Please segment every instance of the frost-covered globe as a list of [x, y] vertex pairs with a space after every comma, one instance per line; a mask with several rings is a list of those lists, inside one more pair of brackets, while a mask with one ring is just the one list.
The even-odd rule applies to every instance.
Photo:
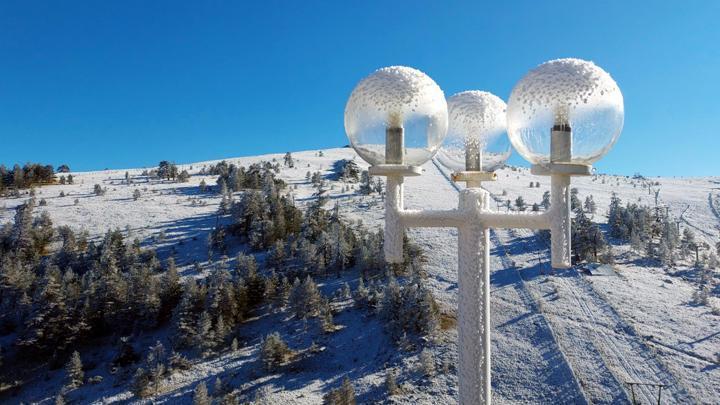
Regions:
[[386, 132], [388, 128], [403, 128], [403, 165], [420, 165], [432, 158], [437, 151], [446, 134], [448, 125], [447, 104], [442, 90], [431, 78], [422, 72], [413, 68], [400, 66], [393, 66], [379, 69], [361, 81], [355, 88], [350, 96], [345, 109], [344, 122], [347, 135], [353, 147], [363, 159], [372, 165], [385, 164]]
[[465, 91], [454, 95], [448, 99], [448, 133], [437, 156], [438, 160], [445, 166], [453, 170], [459, 171], [470, 170], [492, 172], [502, 166], [510, 155], [510, 145], [506, 133], [506, 104], [502, 99], [488, 92], [480, 91]]
[[555, 125], [569, 125], [572, 133], [571, 162], [579, 164], [591, 164], [606, 154], [616, 141], [622, 129], [624, 120], [624, 107], [622, 94], [616, 83], [607, 72], [591, 62], [578, 59], [559, 59], [544, 63], [532, 70], [516, 84], [509, 98], [507, 114], [508, 134], [514, 148], [526, 159], [535, 164], [542, 164], [550, 161], [551, 131]]

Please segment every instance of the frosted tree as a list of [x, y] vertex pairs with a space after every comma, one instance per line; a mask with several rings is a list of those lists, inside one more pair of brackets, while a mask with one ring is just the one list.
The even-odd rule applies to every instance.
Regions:
[[82, 385], [84, 380], [84, 376], [83, 367], [80, 355], [77, 351], [74, 351], [66, 367], [67, 379], [67, 386], [73, 388], [78, 387]]
[[99, 184], [95, 184], [93, 189], [93, 193], [97, 196], [101, 196], [105, 194], [106, 193], [106, 189], [105, 189]]
[[520, 211], [525, 211], [526, 207], [526, 204], [522, 196], [518, 196], [516, 200], [515, 199], [515, 204], [516, 208]]
[[275, 332], [266, 337], [261, 346], [260, 357], [265, 369], [268, 371], [273, 371], [280, 365], [287, 361], [292, 352], [288, 347], [284, 340], [280, 337], [279, 333]]
[[421, 366], [421, 370], [426, 377], [431, 377], [435, 375], [436, 371], [435, 360], [432, 353], [429, 349], [426, 348], [422, 350], [419, 356], [420, 366]]
[[207, 311], [203, 311], [198, 319], [196, 327], [195, 338], [195, 345], [203, 354], [207, 354], [211, 351], [215, 344], [215, 337], [211, 318]]
[[385, 384], [387, 391], [389, 397], [398, 393], [399, 393], [399, 388], [397, 382], [397, 378], [393, 370], [388, 369], [386, 372]]
[[366, 169], [361, 174], [360, 184], [359, 188], [359, 192], [362, 194], [367, 195], [371, 194], [373, 192], [374, 188], [372, 184], [371, 177]]
[[274, 242], [273, 248], [268, 256], [268, 264], [273, 267], [280, 268], [286, 256], [286, 250], [285, 243], [279, 239]]
[[194, 390], [193, 395], [193, 405], [209, 405], [213, 402], [209, 395], [206, 384], [203, 380], [203, 382], [199, 383]]
[[35, 305], [24, 326], [24, 330], [17, 342], [19, 346], [40, 352], [47, 352], [51, 350], [63, 350], [74, 340], [70, 330], [78, 325], [70, 321], [69, 312], [65, 301], [60, 272], [56, 267], [51, 267], [46, 272], [41, 283]]
[[576, 188], [571, 188], [570, 198], [571, 208], [572, 211], [575, 211], [581, 208], [582, 206], [581, 202], [578, 196], [578, 189]]
[[640, 253], [644, 251], [645, 245], [645, 241], [642, 239], [641, 234], [637, 229], [633, 227], [630, 234], [630, 242], [631, 246], [634, 251]]
[[301, 319], [315, 316], [318, 312], [321, 300], [321, 295], [315, 283], [309, 275], [302, 284], [297, 278], [295, 281], [289, 299], [290, 304], [297, 318]]
[[294, 161], [292, 156], [290, 152], [287, 152], [284, 156], [284, 165], [290, 168], [293, 168], [294, 166]]
[[596, 205], [595, 203], [592, 195], [588, 195], [590, 196], [587, 196], [584, 203], [584, 207], [585, 211], [591, 214], [595, 214], [596, 212]]
[[356, 405], [356, 397], [353, 385], [347, 377], [343, 381], [342, 385], [338, 388], [329, 392], [325, 395], [323, 399], [323, 403], [327, 405]]
[[368, 302], [369, 290], [366, 288], [362, 277], [358, 280], [358, 285], [354, 293], [353, 297], [357, 306], [362, 307], [366, 306]]
[[196, 333], [196, 319], [198, 287], [194, 278], [188, 278], [185, 282], [182, 297], [173, 315], [174, 331], [174, 344], [176, 348], [188, 347], [195, 341]]
[[33, 233], [33, 213], [35, 205], [35, 201], [32, 197], [23, 204], [18, 206], [15, 211], [14, 224], [11, 232], [10, 239], [13, 247], [19, 257], [29, 261], [34, 261], [37, 257], [37, 253], [34, 248]]

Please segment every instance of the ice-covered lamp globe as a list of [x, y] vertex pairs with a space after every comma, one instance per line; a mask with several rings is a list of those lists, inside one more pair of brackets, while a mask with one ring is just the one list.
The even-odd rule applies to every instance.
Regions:
[[373, 166], [386, 165], [395, 165], [418, 166], [432, 158], [440, 146], [446, 134], [448, 123], [447, 104], [442, 90], [430, 77], [417, 69], [401, 66], [392, 66], [379, 69], [359, 82], [352, 92], [346, 105], [344, 119], [346, 133], [353, 147], [362, 158]]
[[623, 96], [616, 83], [606, 71], [589, 61], [568, 58], [549, 61], [540, 65], [531, 71], [516, 84], [509, 98], [507, 114], [508, 134], [513, 146], [519, 154], [535, 165], [546, 166], [550, 163], [581, 165], [589, 166], [608, 152], [617, 140], [623, 126], [624, 116]]
[[480, 91], [465, 91], [456, 94], [448, 99], [448, 133], [437, 156], [440, 163], [458, 173], [493, 172], [504, 164], [510, 154], [510, 145], [506, 133], [506, 104], [502, 99], [488, 92]]

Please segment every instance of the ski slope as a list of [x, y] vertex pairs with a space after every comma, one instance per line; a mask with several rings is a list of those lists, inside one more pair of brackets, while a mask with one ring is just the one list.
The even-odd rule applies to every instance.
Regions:
[[[496, 403], [628, 403], [631, 395], [627, 382], [664, 383], [663, 403], [716, 403], [720, 395], [720, 316], [706, 306], [691, 305], [695, 288], [685, 266], [669, 270], [637, 259], [624, 247], [615, 247], [617, 276], [588, 276], [571, 269], [552, 273], [548, 267], [548, 250], [528, 231], [493, 230], [491, 272], [493, 397]], [[328, 349], [322, 360], [295, 374], [266, 376], [257, 371], [257, 353], [260, 337], [280, 327], [290, 335], [297, 335], [297, 348], [310, 343], [299, 327], [274, 316], [252, 321], [247, 330], [250, 339], [240, 352], [208, 360], [197, 360], [191, 370], [172, 376], [170, 390], [156, 400], [168, 403], [189, 403], [193, 387], [200, 381], [211, 383], [217, 375], [250, 393], [265, 389], [272, 401], [310, 404], [320, 401], [324, 392], [337, 386], [344, 375], [351, 376], [360, 402], [422, 403], [454, 403], [458, 389], [454, 368], [425, 383], [412, 372], [417, 366], [417, 353], [401, 353], [382, 337], [381, 326], [358, 311], [348, 311], [336, 320], [347, 328], [325, 342]], [[216, 193], [200, 193], [198, 186], [202, 180], [214, 186], [215, 176], [199, 176], [199, 170], [218, 161], [178, 165], [193, 174], [189, 183], [170, 183], [141, 177], [143, 168], [127, 169], [134, 183], [124, 184], [125, 170], [73, 173], [76, 184], [48, 186], [36, 189], [36, 197], [48, 203], [37, 211], [47, 211], [55, 224], [86, 230], [93, 239], [102, 236], [107, 230], [117, 228], [147, 245], [158, 246], [161, 257], [174, 253], [185, 276], [196, 276], [190, 264], [206, 260], [206, 237], [217, 221], [216, 213], [220, 199]], [[592, 193], [598, 209], [595, 220], [602, 223], [613, 190], [625, 202], [655, 203], [655, 191], [659, 189], [658, 200], [686, 226], [695, 230], [697, 238], [713, 246], [720, 240], [720, 178], [653, 178], [642, 181], [623, 176], [600, 175], [572, 180], [582, 200]], [[457, 233], [455, 229], [412, 229], [409, 236], [427, 252], [428, 284], [446, 312], [453, 312], [457, 305]], [[350, 148], [294, 152], [295, 168], [282, 168], [279, 177], [285, 180], [296, 203], [303, 206], [312, 201], [313, 187], [305, 178], [307, 171], [328, 173], [338, 159], [354, 159], [363, 169], [367, 167]], [[431, 161], [425, 164], [423, 176], [405, 179], [406, 208], [450, 209], [457, 205], [457, 187], [448, 180], [447, 172]], [[337, 203], [342, 217], [373, 227], [382, 227], [384, 205], [379, 195], [361, 196], [341, 182], [330, 180], [328, 209]], [[533, 176], [524, 168], [506, 168], [498, 171], [498, 181], [484, 185], [499, 202], [522, 196], [529, 205], [541, 201], [543, 192], [549, 189], [549, 178]], [[128, 387], [101, 385], [82, 387], [82, 402], [132, 402]], [[57, 373], [19, 394], [17, 401], [49, 403], [60, 381]], [[448, 329], [431, 348], [438, 363], [457, 361], [456, 329]], [[389, 365], [403, 372], [403, 393], [386, 400], [384, 394], [384, 371]], [[15, 207], [25, 201], [26, 197], [0, 199], [0, 225], [12, 219]], [[274, 158], [282, 163], [282, 154], [225, 159], [240, 166]], [[653, 401], [658, 392], [648, 387], [637, 387], [634, 395], [644, 403]], [[332, 292], [343, 281], [356, 282], [351, 276], [322, 286]], [[95, 183], [108, 188], [104, 196], [95, 196], [92, 191]], [[720, 308], [717, 289], [710, 305]], [[137, 188], [142, 192], [137, 202], [131, 196]], [[145, 336], [149, 346], [159, 336]], [[540, 183], [540, 188], [528, 187], [530, 181]], [[98, 369], [102, 369], [102, 354], [98, 354]], [[646, 188], [646, 182], [660, 183]]]

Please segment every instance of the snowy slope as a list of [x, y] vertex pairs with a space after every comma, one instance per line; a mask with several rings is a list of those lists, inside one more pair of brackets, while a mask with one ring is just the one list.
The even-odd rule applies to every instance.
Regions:
[[[720, 367], [717, 363], [720, 350], [720, 317], [707, 307], [690, 305], [695, 288], [680, 269], [669, 270], [639, 262], [624, 247], [617, 247], [617, 277], [589, 277], [572, 270], [549, 274], [547, 251], [529, 231], [496, 230], [492, 234], [493, 377], [494, 399], [498, 403], [605, 403], [630, 401], [628, 382], [664, 383], [663, 403], [714, 403], [720, 395]], [[384, 398], [384, 370], [390, 366], [404, 372], [399, 380], [404, 386], [404, 394], [391, 397], [395, 403], [454, 403], [457, 392], [457, 380], [452, 371], [427, 382], [412, 372], [417, 366], [417, 354], [397, 352], [383, 335], [381, 324], [356, 310], [347, 310], [335, 321], [347, 327], [322, 343], [328, 351], [291, 375], [267, 375], [258, 371], [257, 352], [261, 336], [279, 328], [295, 339], [289, 345], [303, 348], [310, 344], [304, 326], [270, 316], [250, 322], [247, 331], [248, 339], [240, 352], [196, 363], [192, 370], [172, 376], [169, 390], [157, 400], [172, 403], [189, 401], [193, 387], [201, 380], [211, 384], [216, 375], [250, 393], [266, 388], [272, 400], [290, 403], [318, 403], [327, 389], [336, 387], [347, 374], [352, 379], [360, 402], [375, 402]], [[206, 256], [206, 238], [215, 223], [219, 199], [217, 193], [199, 193], [198, 185], [202, 179], [214, 186], [215, 176], [196, 176], [201, 168], [217, 161], [181, 166], [194, 174], [189, 183], [169, 183], [141, 178], [142, 169], [127, 170], [135, 183], [123, 184], [125, 170], [73, 173], [76, 184], [48, 186], [36, 189], [37, 200], [44, 198], [53, 223], [87, 230], [92, 237], [100, 237], [107, 229], [118, 228], [147, 244], [159, 245], [161, 256], [173, 249], [186, 274], [192, 274], [190, 264]], [[720, 239], [720, 178], [648, 178], [661, 184], [648, 189], [640, 181], [621, 176], [600, 175], [572, 180], [582, 199], [592, 194], [599, 210], [594, 219], [602, 223], [613, 190], [624, 200], [653, 205], [658, 187], [660, 202], [713, 247]], [[457, 232], [452, 229], [417, 229], [409, 234], [428, 254], [428, 283], [446, 311], [452, 312], [457, 304]], [[368, 167], [349, 148], [293, 153], [295, 168], [283, 168], [279, 176], [288, 182], [295, 201], [301, 206], [311, 201], [314, 189], [305, 179], [306, 172], [329, 171], [337, 159], [354, 159], [362, 168]], [[457, 190], [443, 169], [428, 161], [423, 176], [406, 179], [406, 208], [448, 209], [457, 205]], [[528, 204], [541, 201], [542, 193], [549, 188], [549, 178], [531, 176], [526, 168], [508, 168], [498, 171], [498, 181], [485, 186], [500, 202], [522, 196]], [[329, 195], [344, 217], [374, 227], [382, 226], [383, 208], [379, 196], [359, 196], [352, 190], [342, 192], [342, 182], [331, 181]], [[127, 387], [112, 388], [103, 384], [84, 388], [80, 402], [131, 401]], [[431, 347], [438, 363], [456, 361], [456, 330], [450, 329]], [[23, 392], [12, 401], [49, 401], [57, 390], [57, 375]], [[0, 199], [0, 224], [12, 219], [14, 208], [28, 197]], [[263, 160], [283, 160], [280, 154], [225, 160], [244, 166]], [[639, 388], [635, 395], [647, 403], [657, 394], [652, 388]], [[321, 287], [328, 292], [335, 291], [343, 280], [332, 279]], [[109, 189], [103, 197], [92, 194], [94, 183]], [[132, 195], [135, 189], [141, 190], [141, 198], [134, 202]], [[528, 188], [530, 182], [540, 182], [540, 188]], [[716, 295], [711, 302], [718, 309], [720, 302]], [[149, 346], [157, 336], [147, 336]]]

